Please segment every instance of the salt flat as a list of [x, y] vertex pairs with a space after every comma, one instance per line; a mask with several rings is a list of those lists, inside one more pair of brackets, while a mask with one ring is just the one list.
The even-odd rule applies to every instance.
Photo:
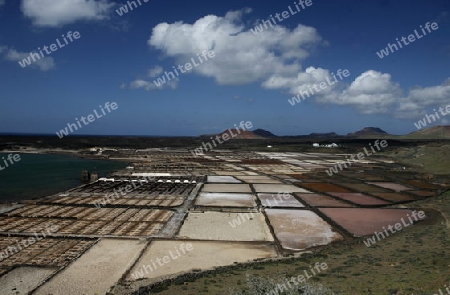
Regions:
[[44, 285], [37, 290], [36, 295], [60, 294], [69, 295], [92, 294], [106, 294], [120, 279], [127, 269], [131, 267], [134, 262], [138, 257], [140, 252], [147, 245], [138, 240], [116, 239], [102, 239], [102, 240], [90, 249], [90, 250]]
[[[236, 262], [245, 262], [260, 258], [267, 258], [276, 256], [276, 252], [273, 247], [266, 244], [253, 244], [226, 242], [188, 241], [190, 242], [170, 241], [156, 241], [151, 244], [142, 257], [130, 272], [126, 280], [134, 280], [132, 274], [136, 274], [137, 271], [141, 271], [143, 278], [155, 278], [189, 271], [193, 269], [207, 269], [220, 266], [230, 265]], [[179, 248], [181, 243], [188, 243], [192, 244], [192, 250], [179, 256], [169, 262], [151, 271], [148, 266], [146, 272], [144, 266], [149, 265], [153, 265], [152, 260], [169, 255], [169, 250]]]
[[191, 212], [188, 216], [180, 230], [179, 237], [193, 239], [213, 240], [234, 241], [274, 241], [268, 226], [265, 221], [263, 214], [259, 213], [229, 213], [208, 211], [203, 213], [197, 213]]

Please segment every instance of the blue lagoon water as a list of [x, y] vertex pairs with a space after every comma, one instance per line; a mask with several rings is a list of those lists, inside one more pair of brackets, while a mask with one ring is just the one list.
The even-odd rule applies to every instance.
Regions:
[[[28, 199], [32, 199], [64, 191], [82, 184], [80, 178], [82, 170], [86, 169], [90, 172], [97, 172], [100, 177], [106, 177], [113, 171], [125, 168], [127, 163], [115, 161], [86, 159], [68, 155], [44, 154], [20, 154], [21, 160], [0, 171], [0, 203]], [[2, 157], [5, 157], [9, 154], [0, 153], [0, 166], [5, 167]]]

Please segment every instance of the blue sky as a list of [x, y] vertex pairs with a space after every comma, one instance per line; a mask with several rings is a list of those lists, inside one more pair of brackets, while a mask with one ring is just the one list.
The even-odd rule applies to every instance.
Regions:
[[[251, 121], [256, 128], [263, 128], [279, 135], [294, 135], [333, 131], [344, 134], [369, 126], [379, 127], [392, 134], [404, 134], [416, 130], [414, 123], [435, 108], [450, 105], [450, 2], [446, 0], [424, 1], [389, 0], [373, 1], [314, 1], [296, 13], [255, 35], [251, 30], [272, 15], [295, 8], [294, 1], [148, 1], [120, 16], [116, 11], [127, 1], [60, 0], [13, 0], [0, 0], [0, 132], [46, 133], [54, 134], [79, 118], [93, 113], [107, 102], [117, 102], [118, 109], [84, 126], [72, 134], [151, 135], [196, 135], [219, 132], [243, 121]], [[174, 67], [185, 63], [205, 51], [214, 50], [215, 57], [159, 87], [153, 81]], [[18, 64], [32, 52], [63, 39], [70, 32], [79, 32], [81, 37], [23, 68]], [[287, 100], [331, 77], [340, 69], [349, 71], [351, 75], [292, 106]], [[382, 58], [376, 54], [398, 38], [414, 34], [415, 29], [424, 37]], [[437, 22], [438, 28], [424, 35], [419, 29], [427, 23]], [[434, 124], [449, 124], [450, 114]]]

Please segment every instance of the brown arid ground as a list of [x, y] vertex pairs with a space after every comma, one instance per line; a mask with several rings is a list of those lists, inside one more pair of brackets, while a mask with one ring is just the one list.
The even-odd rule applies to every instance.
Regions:
[[450, 145], [443, 143], [436, 143], [438, 142], [424, 145], [420, 145], [414, 148], [410, 147], [406, 148], [406, 147], [397, 149], [391, 152], [389, 156], [395, 157], [397, 161], [405, 163], [409, 165], [413, 165], [425, 172], [435, 173], [442, 174], [448, 174], [450, 167]]

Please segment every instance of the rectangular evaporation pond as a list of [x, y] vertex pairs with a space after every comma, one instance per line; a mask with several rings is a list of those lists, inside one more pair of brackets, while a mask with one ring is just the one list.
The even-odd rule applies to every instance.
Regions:
[[[338, 174], [334, 174], [332, 178], [331, 179], [327, 179], [322, 177], [322, 181], [325, 182], [332, 181], [333, 183], [338, 185], [342, 187], [346, 187], [345, 183], [346, 184], [356, 184], [361, 183], [361, 181], [355, 178], [355, 174], [354, 173], [352, 177], [349, 177], [345, 176], [340, 173]], [[329, 178], [328, 174], [327, 177]]]
[[317, 179], [305, 179], [300, 181], [303, 183], [319, 183], [325, 181], [321, 179], [319, 179], [321, 180]]
[[280, 184], [282, 185], [276, 184], [254, 184], [253, 186], [258, 193], [291, 193], [296, 192], [307, 193], [310, 192], [306, 190], [293, 185]]
[[283, 183], [279, 181], [266, 176], [239, 176], [238, 178], [242, 180], [247, 183], [259, 183], [263, 184], [264, 183], [272, 183], [281, 184]]
[[347, 193], [352, 192], [344, 188], [333, 184], [327, 183], [302, 183], [300, 186], [304, 187], [308, 189], [312, 189], [319, 192], [339, 192]]
[[245, 193], [250, 193], [252, 192], [249, 185], [247, 184], [205, 184], [202, 190], [202, 192], [231, 192], [240, 193], [238, 192]]
[[383, 209], [361, 208], [320, 208], [319, 210], [340, 226], [356, 237], [372, 235], [376, 232], [380, 232], [384, 230], [383, 227], [388, 228], [389, 225], [394, 226], [398, 223], [402, 223], [402, 218], [409, 225], [408, 213], [410, 216], [413, 211], [404, 209]]
[[159, 177], [168, 176], [172, 176], [172, 174], [170, 173], [132, 173], [132, 176], [137, 177]]
[[252, 194], [236, 193], [200, 193], [200, 195], [198, 196], [195, 204], [199, 206], [214, 206], [235, 207], [252, 207], [256, 206], [256, 204]]
[[417, 200], [413, 197], [408, 195], [397, 193], [371, 193], [374, 195], [381, 198], [395, 203], [400, 202], [404, 202]]
[[262, 205], [265, 207], [306, 207], [298, 201], [293, 195], [289, 194], [274, 194], [260, 193], [259, 192], [258, 197], [261, 201]]
[[187, 218], [184, 222], [179, 233], [179, 237], [191, 239], [210, 240], [235, 241], [273, 241], [273, 238], [267, 225], [263, 214], [250, 212], [244, 213], [229, 213], [221, 212], [207, 211], [203, 213], [198, 213], [190, 212]]
[[341, 240], [342, 236], [333, 230], [331, 226], [320, 217], [312, 211], [306, 210], [269, 209], [267, 209], [266, 213], [277, 237], [284, 249], [298, 251], [320, 245], [325, 245], [337, 240]]
[[300, 198], [306, 203], [312, 207], [353, 207], [351, 204], [345, 203], [337, 200], [330, 197], [318, 194], [304, 194], [296, 193], [296, 195]]
[[[362, 175], [358, 174], [357, 177], [357, 178], [362, 180], [365, 181], [385, 181], [386, 179], [384, 177], [370, 174]], [[350, 176], [349, 174], [348, 176]]]
[[355, 204], [362, 205], [387, 205], [391, 203], [386, 201], [385, 201], [360, 193], [339, 193], [329, 192], [328, 194], [339, 198], [345, 200], [349, 201]]
[[[255, 259], [275, 257], [276, 253], [273, 247], [265, 243], [257, 244], [226, 242], [200, 241], [154, 241], [146, 251], [140, 260], [130, 272], [127, 278], [128, 282], [143, 278], [147, 278], [152, 279], [175, 274], [191, 271], [194, 269], [209, 269], [222, 266], [231, 265], [236, 262], [241, 263], [247, 262]], [[168, 263], [161, 265], [157, 263], [157, 258]], [[181, 247], [189, 250], [182, 251]]]
[[239, 180], [231, 176], [207, 176], [207, 182], [210, 183], [242, 183]]
[[366, 183], [370, 184], [385, 188], [398, 192], [408, 190], [412, 190], [412, 189], [403, 185], [392, 182], [368, 182]]
[[242, 180], [250, 180], [248, 179], [254, 180], [252, 179], [259, 180], [268, 180], [273, 179], [267, 176], [261, 175], [248, 175], [246, 176], [239, 176], [238, 178]]
[[244, 175], [244, 172], [235, 171], [237, 172], [231, 171], [214, 170], [210, 170], [211, 173], [214, 173], [218, 175], [219, 177], [220, 175], [227, 176], [231, 176], [229, 175], [237, 176]]
[[379, 187], [365, 184], [354, 184], [344, 183], [346, 184], [341, 184], [341, 185], [354, 190], [356, 191], [368, 193], [376, 193], [374, 192], [381, 193], [391, 193], [392, 191]]
[[95, 293], [100, 294], [106, 294], [121, 278], [128, 268], [132, 265], [146, 245], [138, 240], [103, 239], [95, 245], [86, 253], [66, 268], [37, 290], [36, 295], [61, 294], [68, 295], [91, 294]]
[[302, 180], [306, 180], [309, 179], [310, 175], [309, 177], [310, 174], [288, 174], [289, 177], [291, 177]]

